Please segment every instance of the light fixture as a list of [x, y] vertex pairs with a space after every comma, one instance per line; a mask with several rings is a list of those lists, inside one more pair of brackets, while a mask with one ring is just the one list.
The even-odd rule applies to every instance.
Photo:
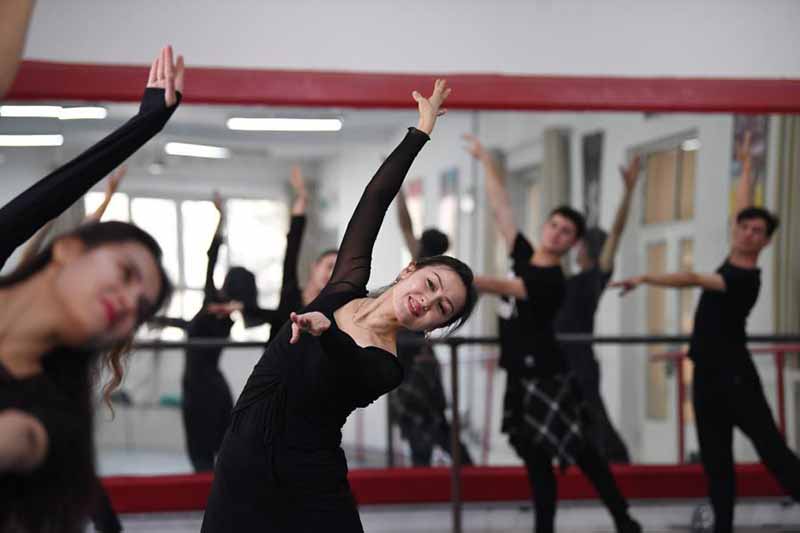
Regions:
[[18, 135], [2, 134], [0, 137], [0, 146], [7, 147], [35, 147], [58, 146], [63, 145], [63, 136], [59, 134], [48, 134]]
[[98, 120], [107, 118], [107, 110], [102, 107], [92, 107], [78, 107], [62, 108], [59, 118], [62, 120], [72, 120], [91, 119]]
[[699, 139], [688, 139], [682, 142], [681, 147], [682, 151], [695, 151], [700, 149], [701, 145]]
[[341, 130], [343, 122], [339, 119], [276, 118], [248, 118], [236, 117], [228, 119], [227, 123], [227, 127], [232, 130], [247, 131], [268, 131], [291, 132], [333, 132]]
[[230, 150], [226, 148], [222, 147], [176, 142], [168, 142], [165, 147], [165, 152], [170, 155], [218, 159], [225, 159], [230, 157]]
[[36, 118], [58, 118], [62, 109], [61, 106], [48, 106], [44, 105], [40, 106], [14, 105], [2, 105], [0, 108], [0, 116], [5, 117]]
[[51, 106], [6, 105], [0, 106], [0, 116], [11, 118], [55, 118], [63, 120], [90, 119], [104, 119], [107, 115], [107, 111], [104, 107], [94, 106], [73, 107]]

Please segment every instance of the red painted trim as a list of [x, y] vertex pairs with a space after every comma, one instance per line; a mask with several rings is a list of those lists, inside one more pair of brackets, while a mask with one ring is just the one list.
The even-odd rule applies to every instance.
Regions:
[[[666, 111], [774, 113], [800, 113], [800, 79], [629, 78], [613, 77], [513, 76], [490, 74], [445, 74], [454, 90], [447, 106], [453, 109]], [[191, 68], [187, 73], [186, 103], [249, 105], [247, 104], [371, 108], [413, 108], [410, 91], [430, 87], [434, 75], [342, 72], [265, 70], [213, 68]], [[16, 81], [6, 99], [13, 100], [73, 100], [127, 102], [138, 101], [147, 75], [147, 67], [93, 64], [79, 64], [27, 61], [22, 63]]]
[[[103, 480], [116, 510], [122, 513], [204, 510], [212, 479], [211, 474], [143, 477], [110, 477]], [[422, 504], [450, 501], [450, 470], [445, 468], [409, 469], [357, 470], [349, 473], [350, 484], [359, 504]], [[699, 465], [612, 466], [621, 491], [630, 499], [689, 499], [706, 497], [706, 480]], [[530, 495], [526, 474], [522, 467], [477, 467], [462, 469], [462, 496], [464, 502], [519, 501], [529, 499]], [[781, 497], [783, 493], [771, 475], [759, 464], [737, 465], [738, 496], [743, 497]], [[571, 500], [597, 499], [596, 494], [586, 478], [574, 467], [559, 475], [559, 498]]]

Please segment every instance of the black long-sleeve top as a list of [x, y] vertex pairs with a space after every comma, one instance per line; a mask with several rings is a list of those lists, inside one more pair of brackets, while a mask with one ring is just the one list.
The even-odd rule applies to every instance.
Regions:
[[[44, 357], [44, 373], [20, 379], [9, 374], [0, 364], [0, 410], [14, 407], [34, 416], [43, 424], [48, 435], [48, 453], [42, 465], [29, 474], [0, 474], [0, 532], [15, 528], [9, 524], [21, 524], [25, 532], [34, 532], [42, 530], [83, 531], [82, 521], [87, 516], [97, 484], [94, 468], [94, 457], [90, 403], [90, 366], [93, 359], [91, 354], [63, 347], [55, 349]], [[49, 220], [59, 215], [101, 179], [131, 155], [162, 129], [177, 107], [166, 108], [163, 89], [146, 89], [137, 115], [76, 158], [40, 180], [0, 209], [0, 267], [4, 264], [15, 249], [29, 238]]]
[[[165, 106], [163, 89], [147, 88], [142, 98], [139, 113], [119, 128], [80, 155], [37, 182], [0, 209], [0, 269], [14, 250], [32, 236], [45, 224], [62, 213], [83, 196], [88, 190], [121, 164], [163, 128], [178, 106], [169, 108]], [[178, 92], [179, 103], [181, 98]]]
[[306, 307], [304, 312], [321, 311], [331, 322], [330, 328], [318, 338], [304, 333], [297, 344], [289, 344], [291, 328], [289, 323], [283, 325], [255, 367], [234, 410], [235, 415], [249, 408], [265, 409], [263, 416], [247, 417], [264, 421], [265, 427], [259, 429], [269, 443], [277, 433], [285, 444], [296, 449], [336, 449], [341, 443], [341, 428], [350, 412], [359, 407], [364, 407], [400, 384], [404, 370], [393, 354], [375, 346], [361, 347], [337, 325], [333, 312], [352, 300], [366, 296], [373, 246], [387, 209], [401, 186], [411, 163], [430, 137], [411, 127], [404, 140], [383, 163], [364, 191], [346, 229], [331, 279], [317, 298]]

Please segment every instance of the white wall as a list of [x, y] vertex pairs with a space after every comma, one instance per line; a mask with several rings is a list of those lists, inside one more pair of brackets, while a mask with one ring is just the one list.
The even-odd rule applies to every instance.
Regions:
[[529, 73], [669, 76], [800, 77], [800, 35], [797, 31], [800, 4], [791, 0], [725, 0], [660, 2], [628, 0], [589, 1], [518, 0], [496, 3], [471, 0], [460, 2], [409, 0], [400, 5], [390, 0], [347, 0], [335, 2], [239, 0], [224, 3], [207, 0], [176, 0], [166, 3], [147, 0], [134, 3], [96, 0], [38, 0], [25, 54], [27, 58], [79, 62], [122, 63], [147, 63], [163, 43], [170, 42], [187, 57], [188, 64], [239, 67], [368, 71]]

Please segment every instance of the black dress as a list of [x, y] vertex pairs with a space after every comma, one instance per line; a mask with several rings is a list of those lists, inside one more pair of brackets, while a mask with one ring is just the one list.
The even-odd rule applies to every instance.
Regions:
[[347, 227], [330, 282], [304, 312], [319, 311], [331, 320], [331, 327], [318, 338], [304, 333], [297, 344], [289, 344], [291, 328], [288, 323], [281, 328], [254, 369], [234, 410], [234, 419], [223, 443], [202, 527], [202, 532], [359, 532], [363, 530], [347, 478], [347, 465], [341, 445], [341, 429], [348, 415], [356, 408], [366, 406], [401, 383], [403, 375], [402, 367], [394, 355], [375, 346], [361, 347], [337, 326], [333, 312], [354, 299], [365, 297], [370, 270], [372, 248], [386, 211], [397, 192], [414, 158], [428, 139], [427, 134], [411, 128], [402, 142], [384, 162], [366, 188]]
[[[39, 419], [48, 433], [49, 451], [42, 465], [29, 474], [0, 474], [0, 531], [10, 530], [13, 524], [25, 531], [37, 531], [57, 524], [61, 531], [73, 531], [73, 512], [77, 507], [83, 519], [92, 510], [81, 507], [84, 501], [106, 503], [108, 498], [95, 496], [99, 484], [94, 476], [94, 452], [91, 420], [86, 418], [89, 396], [89, 369], [90, 355], [76, 350], [58, 349], [44, 357], [44, 373], [24, 379], [17, 379], [0, 367], [0, 410], [11, 408], [20, 409]], [[4, 265], [13, 251], [49, 221], [59, 215], [163, 128], [177, 106], [165, 107], [163, 89], [146, 89], [137, 115], [82, 154], [34, 184], [0, 209], [0, 267]], [[117, 531], [119, 525], [110, 509], [96, 509], [96, 526], [103, 531]], [[91, 472], [92, 482], [83, 488], [80, 484], [86, 472]], [[56, 502], [46, 513], [41, 513], [45, 501]]]

